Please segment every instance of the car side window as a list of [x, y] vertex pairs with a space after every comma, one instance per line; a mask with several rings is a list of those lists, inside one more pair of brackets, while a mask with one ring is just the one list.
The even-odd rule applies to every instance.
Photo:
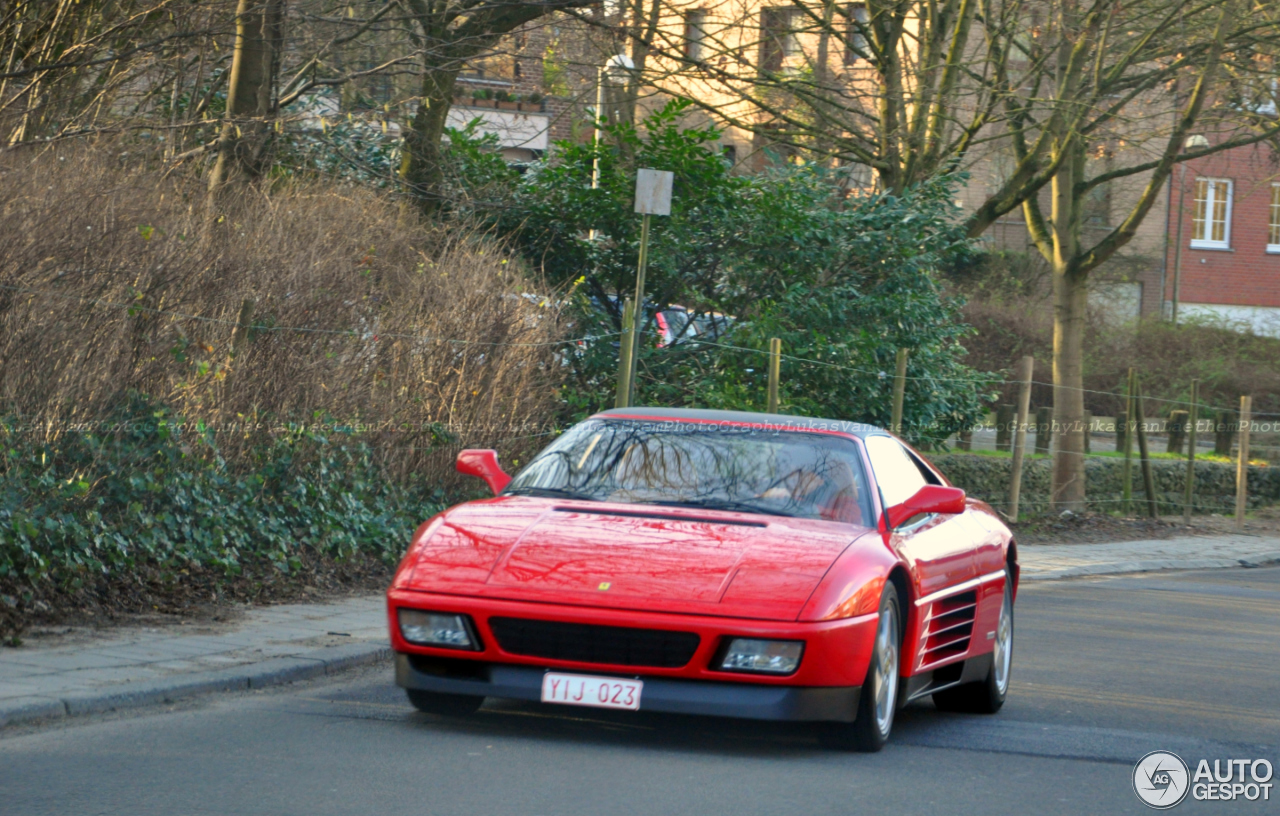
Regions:
[[900, 443], [888, 436], [870, 436], [865, 438], [866, 449], [877, 481], [887, 506], [891, 507], [907, 500], [928, 483], [920, 469]]

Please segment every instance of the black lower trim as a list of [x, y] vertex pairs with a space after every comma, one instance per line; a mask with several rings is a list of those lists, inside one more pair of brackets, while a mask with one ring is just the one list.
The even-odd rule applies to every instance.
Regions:
[[992, 667], [994, 658], [993, 653], [986, 653], [907, 678], [906, 688], [899, 698], [899, 705], [903, 706], [912, 701], [944, 689], [969, 683], [985, 680]]
[[[763, 720], [821, 721], [853, 722], [856, 716], [860, 687], [803, 687], [644, 677], [641, 708], [647, 711], [733, 717]], [[397, 653], [396, 658], [396, 683], [403, 688], [443, 693], [539, 701], [544, 668], [486, 663], [478, 661], [449, 660], [446, 668], [442, 661]], [[454, 663], [472, 664], [458, 668]]]

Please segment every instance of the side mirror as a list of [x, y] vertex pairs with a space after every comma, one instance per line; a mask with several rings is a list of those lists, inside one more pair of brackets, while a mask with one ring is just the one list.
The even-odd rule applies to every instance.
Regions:
[[460, 452], [456, 460], [456, 471], [462, 474], [482, 478], [496, 495], [500, 493], [511, 480], [511, 476], [505, 473], [499, 465], [496, 451], [489, 449], [468, 449]]
[[887, 510], [888, 524], [890, 530], [896, 529], [915, 516], [925, 514], [957, 514], [963, 512], [966, 506], [966, 494], [961, 488], [936, 485], [926, 485], [906, 501]]

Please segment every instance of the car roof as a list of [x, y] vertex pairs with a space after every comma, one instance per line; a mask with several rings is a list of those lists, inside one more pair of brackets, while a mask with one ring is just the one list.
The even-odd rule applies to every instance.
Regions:
[[659, 421], [672, 421], [717, 422], [735, 425], [764, 425], [799, 431], [834, 432], [859, 437], [888, 432], [872, 425], [850, 421], [756, 412], [679, 408], [632, 407], [611, 409], [595, 414], [592, 418], [626, 418]]

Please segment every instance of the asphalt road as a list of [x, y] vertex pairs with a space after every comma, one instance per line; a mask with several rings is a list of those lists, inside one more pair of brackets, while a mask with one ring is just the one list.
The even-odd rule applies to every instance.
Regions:
[[[876, 756], [822, 750], [804, 726], [650, 714], [631, 714], [491, 701], [474, 717], [452, 721], [414, 713], [391, 682], [389, 668], [370, 669], [321, 684], [206, 699], [200, 703], [0, 735], [0, 814], [522, 814], [954, 814], [1149, 813], [1130, 789], [1133, 762], [1151, 750], [1175, 750], [1194, 767], [1198, 759], [1267, 758], [1280, 770], [1280, 568], [1205, 571], [1026, 585], [1018, 599], [1013, 687], [1008, 705], [994, 717], [943, 715], [925, 701], [903, 711], [889, 746]], [[1184, 801], [1174, 812], [1278, 813], [1280, 793], [1267, 803]]]

